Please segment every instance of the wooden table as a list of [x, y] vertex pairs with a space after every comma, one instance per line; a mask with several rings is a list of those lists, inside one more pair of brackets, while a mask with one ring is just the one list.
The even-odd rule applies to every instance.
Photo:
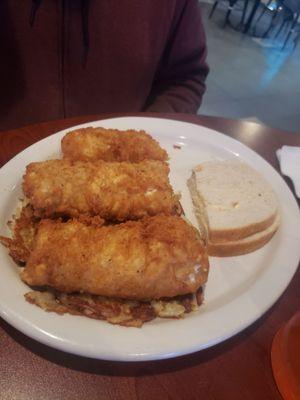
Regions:
[[[299, 309], [300, 301], [300, 268], [286, 291], [271, 309], [261, 318], [246, 330], [225, 342], [204, 351], [174, 359], [154, 362], [130, 363], [121, 363], [93, 360], [64, 353], [41, 344], [25, 336], [0, 319], [0, 399], [7, 400], [16, 399], [45, 400], [68, 399], [72, 400], [83, 399], [124, 399], [159, 400], [163, 399], [248, 400], [272, 400], [281, 399], [273, 379], [270, 361], [270, 350], [273, 337], [279, 327]], [[284, 144], [300, 145], [300, 135], [285, 133], [254, 123], [211, 117], [190, 116], [181, 114], [139, 114], [143, 115], [164, 117], [186, 121], [216, 129], [243, 142], [260, 154], [278, 170], [278, 163], [274, 152]], [[45, 123], [0, 133], [0, 166], [19, 152], [31, 144], [57, 131], [79, 123], [116, 116], [107, 114]]]

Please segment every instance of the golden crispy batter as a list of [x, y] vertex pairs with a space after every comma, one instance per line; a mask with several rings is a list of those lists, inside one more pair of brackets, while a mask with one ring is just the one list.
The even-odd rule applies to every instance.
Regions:
[[159, 215], [154, 217], [149, 217], [139, 221], [131, 221], [117, 225], [98, 227], [86, 225], [74, 220], [65, 223], [48, 220], [40, 222], [34, 246], [21, 278], [30, 285], [37, 286], [49, 286], [61, 292], [80, 292], [104, 296], [138, 300], [155, 299], [193, 293], [206, 282], [208, 270], [208, 260], [205, 248], [197, 235], [197, 231], [180, 217]]
[[50, 291], [33, 291], [25, 294], [25, 297], [28, 302], [36, 305], [48, 312], [55, 312], [59, 314], [69, 313], [75, 315], [82, 315], [93, 319], [106, 320], [110, 323], [131, 327], [141, 327], [143, 323], [151, 320], [157, 317], [166, 318], [181, 318], [185, 314], [196, 310], [203, 300], [201, 287], [195, 295], [190, 295], [180, 296], [170, 299], [156, 300], [149, 302], [141, 302], [129, 300], [116, 299], [99, 296], [84, 294], [71, 294], [57, 293]]
[[102, 160], [110, 162], [113, 161], [119, 161], [138, 162], [149, 159], [155, 160], [166, 161], [168, 158], [166, 151], [161, 148], [156, 140], [144, 131], [129, 130], [125, 131], [115, 129], [95, 128], [89, 127], [72, 131], [67, 133], [62, 140], [61, 145], [64, 158], [77, 161], [91, 161]]
[[[6, 237], [0, 236], [0, 242], [9, 249], [9, 253], [12, 258], [17, 264], [22, 265], [27, 262], [31, 251], [33, 247], [33, 244], [40, 218], [34, 217], [34, 211], [31, 205], [27, 203], [21, 210], [19, 216], [14, 217], [14, 220], [9, 222], [9, 226], [11, 227], [12, 237]], [[98, 226], [98, 227], [103, 225], [105, 221], [98, 216], [92, 217], [81, 215], [78, 218], [79, 221], [87, 225]]]
[[33, 210], [30, 205], [25, 205], [27, 206], [23, 207], [18, 217], [14, 218], [14, 221], [10, 221], [10, 225], [12, 230], [12, 238], [4, 237], [0, 236], [0, 241], [3, 245], [9, 249], [9, 254], [17, 264], [24, 264], [28, 260], [30, 252], [33, 246], [33, 243], [36, 232], [39, 219], [35, 218]]
[[174, 194], [168, 178], [169, 168], [165, 163], [158, 161], [146, 161], [139, 163], [109, 163], [101, 161], [93, 162], [72, 162], [68, 160], [50, 160], [42, 162], [32, 163], [28, 166], [24, 177], [23, 188], [25, 194], [34, 208], [36, 216], [43, 217], [63, 216], [78, 217], [81, 213], [90, 216], [98, 215], [107, 220], [121, 221], [129, 219], [136, 219], [161, 213], [168, 214], [179, 214], [178, 197]]

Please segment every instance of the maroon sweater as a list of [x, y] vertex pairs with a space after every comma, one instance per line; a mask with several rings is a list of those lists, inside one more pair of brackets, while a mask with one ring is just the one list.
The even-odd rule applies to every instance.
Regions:
[[38, 4], [40, 0], [1, 0], [0, 5], [0, 49], [1, 53], [0, 72], [0, 130], [52, 119], [104, 112], [154, 111], [195, 113], [200, 105], [202, 96], [205, 90], [205, 80], [208, 70], [205, 60], [206, 54], [205, 36], [197, 0], [43, 0], [32, 18], [33, 26], [30, 26], [30, 13], [32, 5]]

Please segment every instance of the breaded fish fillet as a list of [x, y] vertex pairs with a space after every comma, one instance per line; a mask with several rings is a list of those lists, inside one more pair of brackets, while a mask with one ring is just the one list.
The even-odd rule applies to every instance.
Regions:
[[168, 155], [151, 136], [144, 131], [129, 130], [123, 131], [115, 129], [95, 128], [89, 127], [72, 131], [67, 133], [62, 140], [61, 145], [64, 158], [77, 161], [94, 161], [99, 160], [110, 161], [119, 161], [138, 162], [149, 159], [164, 161], [168, 160]]
[[[20, 211], [19, 215], [13, 216], [13, 220], [8, 223], [11, 230], [12, 235], [9, 237], [0, 236], [0, 243], [4, 245], [9, 250], [9, 254], [16, 263], [20, 265], [24, 265], [28, 259], [32, 249], [40, 218], [35, 217], [33, 208], [30, 204], [26, 204]], [[79, 215], [78, 220], [86, 225], [101, 226], [106, 222], [98, 216], [92, 217], [88, 217], [84, 215]]]
[[143, 300], [170, 297], [196, 292], [198, 288], [206, 282], [209, 266], [206, 250], [195, 228], [191, 226], [180, 217], [159, 215], [154, 217], [148, 217], [138, 221], [129, 221], [122, 224], [98, 227], [84, 224], [75, 220], [63, 223], [59, 221], [47, 220], [41, 221], [29, 259], [21, 276], [27, 284], [35, 286], [47, 286], [62, 292], [79, 292], [117, 298]]
[[108, 163], [101, 161], [93, 162], [74, 162], [67, 160], [50, 160], [42, 162], [31, 163], [27, 168], [23, 184], [24, 193], [29, 200], [35, 211], [35, 215], [39, 217], [67, 216], [76, 218], [81, 214], [89, 216], [98, 215], [106, 220], [122, 221], [129, 219], [136, 219], [161, 213], [169, 215], [178, 213], [179, 204], [178, 199], [174, 194], [168, 178], [169, 169], [166, 163], [158, 161], [144, 161], [140, 163]]
[[0, 241], [3, 245], [9, 249], [9, 253], [10, 255], [16, 263], [22, 265], [28, 260], [33, 243], [39, 221], [36, 217], [35, 219], [33, 210], [30, 205], [25, 205], [21, 210], [19, 216], [14, 216], [12, 220], [8, 224], [12, 232], [12, 237], [6, 237], [0, 236]]

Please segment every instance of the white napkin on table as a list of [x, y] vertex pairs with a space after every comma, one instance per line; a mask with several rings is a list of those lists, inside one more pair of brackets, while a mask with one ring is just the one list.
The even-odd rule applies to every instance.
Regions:
[[296, 194], [299, 199], [300, 197], [300, 147], [292, 146], [283, 146], [282, 148], [277, 150], [276, 152], [280, 165], [281, 172], [285, 175], [290, 177], [293, 182]]

